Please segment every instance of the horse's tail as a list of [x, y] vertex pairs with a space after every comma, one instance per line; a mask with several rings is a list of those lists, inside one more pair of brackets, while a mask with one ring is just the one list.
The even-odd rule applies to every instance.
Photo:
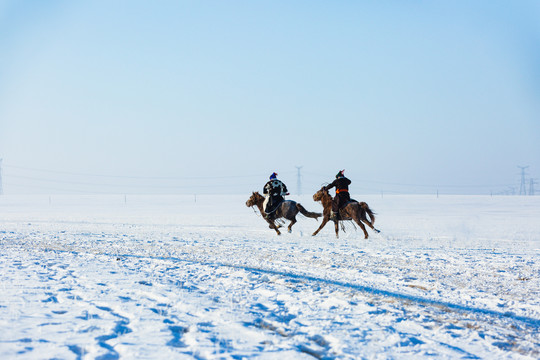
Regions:
[[367, 214], [369, 215], [371, 224], [374, 225], [375, 221], [375, 213], [369, 208], [368, 204], [364, 202], [360, 202], [359, 204], [361, 209]]
[[320, 213], [310, 212], [305, 209], [300, 203], [296, 203], [296, 206], [298, 210], [299, 210], [301, 214], [307, 217], [318, 219], [318, 217], [322, 216], [322, 214]]

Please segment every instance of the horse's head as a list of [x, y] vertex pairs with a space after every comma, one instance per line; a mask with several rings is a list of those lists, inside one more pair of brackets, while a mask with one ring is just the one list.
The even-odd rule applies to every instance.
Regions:
[[313, 200], [316, 201], [320, 201], [327, 195], [329, 195], [328, 192], [329, 191], [324, 188], [326, 187], [322, 187], [321, 189], [316, 192], [313, 196]]
[[252, 207], [257, 205], [262, 197], [258, 192], [253, 192], [249, 199], [246, 202], [246, 206], [248, 207]]

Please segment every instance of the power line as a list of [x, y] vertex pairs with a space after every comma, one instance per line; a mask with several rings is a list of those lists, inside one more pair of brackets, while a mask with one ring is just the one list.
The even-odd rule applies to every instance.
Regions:
[[[8, 173], [3, 173], [5, 179], [7, 175], [9, 187], [15, 187], [21, 189], [40, 189], [44, 191], [55, 191], [85, 193], [107, 193], [112, 192], [116, 193], [137, 192], [163, 192], [170, 191], [174, 192], [213, 191], [222, 192], [241, 191], [249, 188], [251, 190], [254, 183], [253, 178], [262, 178], [267, 176], [258, 174], [251, 174], [216, 176], [191, 176], [187, 177], [139, 176], [109, 175], [50, 170], [43, 168], [35, 168], [11, 165], [3, 165], [8, 168]], [[291, 174], [294, 172], [289, 170], [286, 174]]]
[[[33, 168], [10, 165], [4, 165], [4, 168], [25, 170], [34, 172], [38, 172], [54, 174], [60, 174], [77, 176], [125, 179], [142, 180], [207, 180], [255, 178], [262, 178], [266, 176], [265, 174], [229, 175], [227, 176], [199, 176], [195, 177], [185, 176], [173, 176], [169, 177], [157, 176], [137, 176], [115, 175], [109, 175], [61, 171]], [[432, 187], [449, 188], [475, 188], [498, 187], [502, 187], [507, 186], [507, 184], [501, 185], [492, 184], [486, 185], [450, 185], [440, 184], [436, 185], [432, 184], [419, 184], [392, 182], [388, 182], [366, 179], [357, 179], [354, 180], [359, 183], [364, 183], [378, 185], [391, 185], [396, 186], [419, 187], [434, 188]], [[297, 170], [297, 181], [300, 174], [300, 191], [301, 189], [301, 183], [303, 180], [303, 173], [299, 172], [304, 166], [296, 166]], [[307, 171], [303, 171], [305, 173], [322, 177], [328, 176], [320, 173]], [[288, 174], [292, 173], [292, 171], [288, 172], [281, 172]]]
[[[185, 189], [219, 187], [231, 187], [231, 185], [225, 184], [208, 184], [182, 185], [164, 185], [154, 184], [150, 185], [146, 184], [132, 184], [120, 183], [116, 184], [108, 183], [84, 182], [78, 181], [71, 181], [30, 177], [13, 175], [9, 175], [8, 179], [16, 179], [29, 180], [35, 182], [50, 183], [62, 185], [78, 185], [96, 187], [122, 188], [155, 189]], [[240, 184], [233, 184], [233, 186], [247, 186], [251, 184], [242, 183]]]
[[233, 179], [237, 178], [258, 177], [265, 177], [266, 175], [261, 174], [241, 175], [219, 176], [199, 176], [195, 177], [183, 176], [162, 177], [140, 176], [112, 175], [95, 174], [50, 170], [9, 165], [5, 165], [6, 168], [18, 169], [23, 170], [55, 174], [59, 174], [77, 176], [110, 178], [129, 179], [152, 180], [192, 180], [215, 179]]
[[[459, 185], [437, 184], [414, 184], [410, 183], [388, 182], [368, 179], [362, 178], [352, 177], [348, 177], [358, 183], [364, 183], [378, 185], [390, 185], [395, 186], [432, 188], [436, 187], [443, 188], [457, 188], [455, 189], [464, 188], [476, 188], [499, 187], [505, 187], [509, 184], [500, 184], [478, 185], [480, 184], [472, 185]], [[325, 178], [329, 176], [320, 173], [305, 171], [306, 174], [314, 175]]]
[[[65, 191], [98, 193], [104, 191], [126, 192], [141, 191], [145, 192], [182, 191], [204, 191], [210, 189], [217, 191], [238, 191], [254, 186], [253, 178], [262, 178], [266, 175], [249, 174], [245, 175], [181, 177], [139, 176], [105, 175], [50, 170], [8, 165], [0, 160], [0, 194], [3, 194], [3, 186], [22, 188], [26, 187]], [[386, 193], [404, 194], [438, 190], [449, 191], [462, 188], [469, 189], [475, 188], [492, 190], [491, 193], [498, 193], [493, 191], [496, 187], [505, 188], [509, 185], [465, 185], [417, 184], [368, 180], [354, 177], [350, 179], [356, 184], [356, 188], [363, 192], [381, 193], [382, 189]], [[313, 188], [323, 186], [316, 180], [324, 176], [320, 173], [307, 171], [301, 166], [295, 166], [297, 179], [297, 194], [301, 196], [306, 185], [309, 192]], [[522, 167], [522, 185], [520, 191], [521, 196], [526, 193], [533, 195], [535, 184], [534, 180], [527, 179], [527, 185], [525, 181], [525, 170], [529, 167]], [[293, 170], [284, 173], [292, 175]], [[508, 193], [508, 191], [503, 191], [499, 193]], [[8, 169], [7, 173], [2, 171]]]

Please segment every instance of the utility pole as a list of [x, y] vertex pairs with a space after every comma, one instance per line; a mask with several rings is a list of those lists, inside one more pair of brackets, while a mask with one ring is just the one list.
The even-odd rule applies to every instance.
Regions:
[[0, 158], [0, 195], [3, 195], [3, 191], [2, 176], [2, 160], [4, 160]]
[[297, 194], [300, 195], [301, 195], [301, 168], [304, 166], [296, 166], [297, 170]]
[[525, 174], [525, 170], [530, 166], [519, 166], [517, 167], [521, 169], [521, 177], [520, 190], [519, 195], [526, 195], [526, 189]]

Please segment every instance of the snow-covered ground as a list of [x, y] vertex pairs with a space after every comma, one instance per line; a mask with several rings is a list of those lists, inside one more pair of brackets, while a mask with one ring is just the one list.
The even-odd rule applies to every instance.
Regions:
[[[347, 232], [336, 239], [330, 224], [316, 237], [311, 236], [319, 222], [300, 216], [291, 234], [276, 235], [252, 209], [245, 206], [246, 196], [0, 196], [0, 359], [114, 359], [118, 358], [157, 359], [313, 359], [388, 359], [433, 358], [540, 359], [540, 197], [426, 196], [356, 196], [377, 212], [376, 226], [383, 231], [365, 240], [360, 230], [348, 225]], [[312, 211], [320, 211], [322, 207], [308, 196], [290, 196]]]

